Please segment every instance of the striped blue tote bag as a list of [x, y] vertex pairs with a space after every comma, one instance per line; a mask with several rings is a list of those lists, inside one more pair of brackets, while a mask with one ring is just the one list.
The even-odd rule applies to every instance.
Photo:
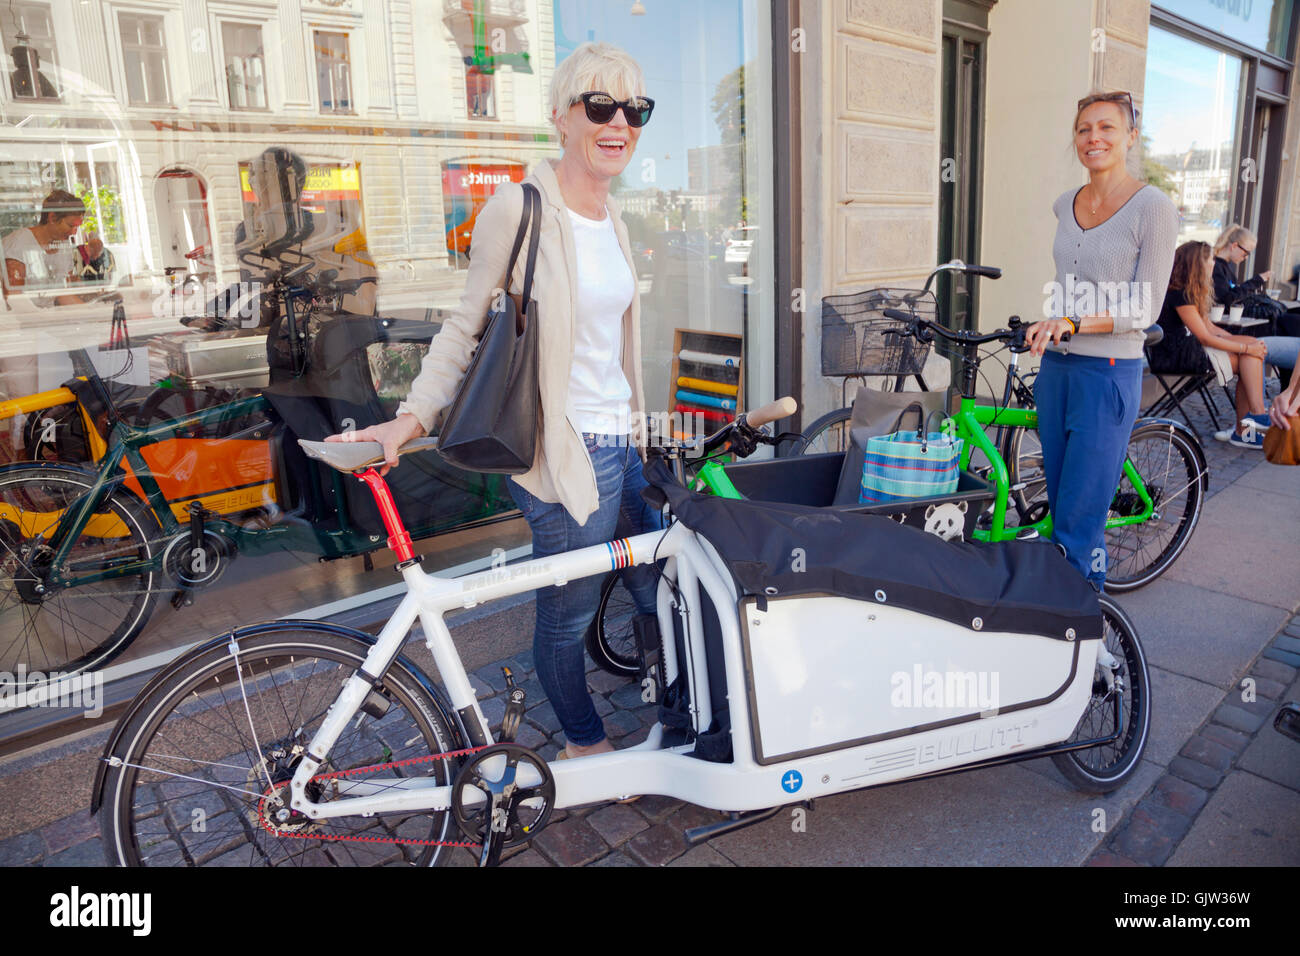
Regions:
[[[859, 503], [871, 504], [913, 500], [953, 493], [958, 485], [961, 441], [940, 431], [930, 431], [922, 406], [914, 402], [899, 415], [892, 433], [869, 438], [865, 448]], [[903, 421], [915, 409], [918, 425], [915, 431], [900, 430]]]

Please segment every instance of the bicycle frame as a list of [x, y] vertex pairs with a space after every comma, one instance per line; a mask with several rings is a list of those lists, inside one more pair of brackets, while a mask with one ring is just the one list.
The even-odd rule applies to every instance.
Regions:
[[[689, 652], [679, 661], [672, 641], [664, 641], [664, 668], [668, 682], [683, 672], [691, 689], [691, 717], [696, 733], [707, 732], [713, 713], [707, 673], [695, 665], [707, 659], [700, 607], [700, 591], [707, 594], [718, 612], [731, 722], [733, 761], [714, 764], [688, 755], [694, 743], [662, 749], [662, 727], [657, 723], [646, 741], [636, 747], [549, 765], [555, 781], [556, 809], [650, 793], [664, 794], [717, 810], [748, 811], [950, 770], [1094, 746], [1118, 737], [1065, 744], [1091, 694], [1097, 641], [1074, 641], [1069, 674], [1058, 693], [1023, 707], [957, 720], [942, 720], [865, 740], [763, 761], [755, 748], [742, 631], [758, 627], [769, 612], [739, 599], [725, 566], [710, 544], [677, 521], [667, 529], [454, 579], [428, 575], [409, 556], [409, 539], [383, 486], [371, 472], [361, 474], [379, 499], [393, 549], [408, 590], [356, 674], [348, 679], [305, 751], [291, 783], [291, 807], [313, 819], [450, 808], [452, 788], [429, 778], [389, 776], [337, 781], [336, 798], [319, 804], [308, 797], [307, 786], [402, 646], [417, 619], [471, 747], [492, 743], [493, 737], [443, 618], [445, 612], [666, 558], [665, 577], [676, 580], [677, 601], [666, 580], [660, 580], [657, 611], [661, 632], [671, 634], [676, 614]], [[527, 787], [541, 782], [536, 770], [520, 764], [518, 786]], [[232, 633], [228, 652], [238, 660], [241, 649]], [[972, 746], [983, 758], [972, 760]]]

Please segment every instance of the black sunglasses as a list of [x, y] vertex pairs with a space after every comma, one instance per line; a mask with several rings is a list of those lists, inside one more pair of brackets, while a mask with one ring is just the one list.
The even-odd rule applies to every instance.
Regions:
[[1125, 105], [1132, 120], [1132, 125], [1136, 128], [1138, 115], [1130, 92], [1122, 91], [1109, 93], [1093, 94], [1079, 100], [1077, 104], [1077, 111], [1081, 112], [1085, 107], [1097, 102], [1111, 102]]
[[648, 97], [634, 97], [621, 103], [605, 92], [585, 92], [578, 97], [584, 105], [587, 118], [593, 123], [602, 125], [611, 121], [620, 107], [623, 111], [628, 125], [634, 128], [642, 127], [649, 121], [655, 102]]

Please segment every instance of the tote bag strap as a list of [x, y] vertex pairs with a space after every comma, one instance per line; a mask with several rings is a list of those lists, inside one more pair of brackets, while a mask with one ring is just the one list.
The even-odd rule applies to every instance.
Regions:
[[921, 403], [917, 402], [913, 402], [905, 408], [898, 415], [891, 430], [891, 434], [901, 431], [903, 420], [911, 413], [915, 410], [917, 417], [917, 431], [923, 435], [926, 427], [925, 420], [925, 410]]
[[[529, 246], [522, 297], [523, 311], [527, 312], [528, 304], [531, 300], [531, 290], [537, 253], [539, 230], [541, 215], [541, 202], [539, 192], [530, 184], [524, 184], [526, 204], [525, 209], [525, 219], [531, 219], [529, 238]], [[513, 256], [511, 266], [513, 270]]]
[[[530, 232], [529, 227], [532, 216], [532, 202], [535, 188], [528, 184], [522, 184], [524, 192], [524, 199], [521, 217], [513, 244], [505, 275], [503, 287], [507, 293], [511, 277], [526, 234]], [[530, 239], [534, 248], [536, 243], [537, 223], [533, 221]], [[529, 259], [529, 269], [534, 257], [534, 251], [530, 248]]]

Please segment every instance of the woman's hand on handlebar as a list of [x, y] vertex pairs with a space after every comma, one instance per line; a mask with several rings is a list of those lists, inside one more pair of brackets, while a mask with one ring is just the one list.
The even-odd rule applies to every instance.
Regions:
[[1027, 331], [1025, 341], [1032, 355], [1039, 358], [1045, 351], [1049, 343], [1058, 344], [1075, 331], [1074, 325], [1066, 319], [1049, 319], [1033, 323]]
[[386, 475], [390, 469], [398, 464], [398, 448], [410, 440], [424, 436], [425, 430], [416, 416], [404, 413], [392, 420], [358, 430], [345, 432], [328, 436], [325, 441], [332, 442], [373, 441], [381, 444], [386, 461], [379, 471], [381, 476]]

